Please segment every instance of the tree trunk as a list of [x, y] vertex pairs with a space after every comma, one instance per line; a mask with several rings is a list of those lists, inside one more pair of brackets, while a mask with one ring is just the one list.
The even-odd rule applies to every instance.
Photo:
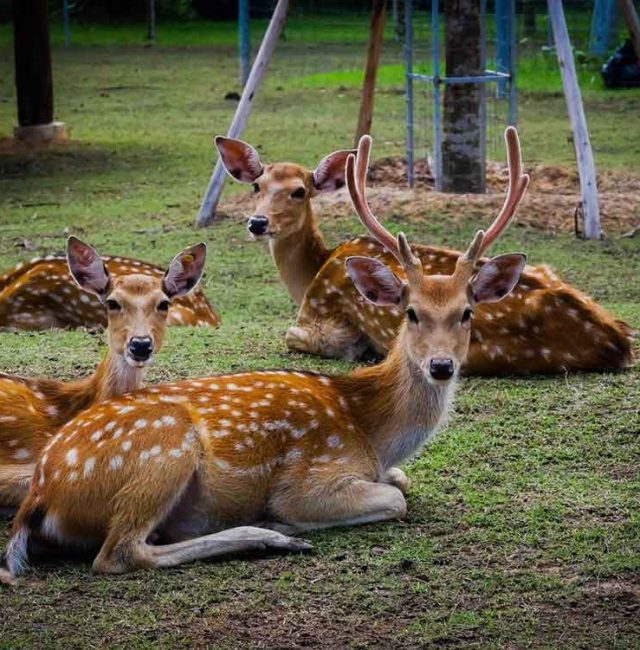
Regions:
[[[443, 192], [466, 193], [483, 193], [485, 189], [485, 153], [484, 84], [445, 84], [443, 110], [442, 187]], [[446, 5], [446, 77], [477, 76], [484, 74], [484, 67], [479, 0], [447, 0]]]
[[31, 126], [51, 123], [53, 119], [53, 88], [48, 19], [47, 0], [13, 0], [15, 72], [18, 107], [18, 121], [20, 126]]

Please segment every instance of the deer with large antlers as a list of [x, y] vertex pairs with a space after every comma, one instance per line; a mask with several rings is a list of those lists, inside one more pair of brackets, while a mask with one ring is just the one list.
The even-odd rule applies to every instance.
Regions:
[[[254, 184], [256, 203], [255, 215], [249, 219], [248, 229], [256, 237], [267, 237], [279, 272], [293, 300], [300, 305], [297, 322], [287, 333], [286, 342], [290, 350], [330, 357], [353, 359], [371, 351], [384, 356], [391, 347], [403, 319], [402, 311], [394, 306], [375, 306], [361, 299], [347, 274], [344, 262], [350, 256], [365, 255], [377, 258], [392, 266], [403, 278], [403, 270], [397, 266], [388, 246], [391, 235], [384, 235], [378, 227], [371, 231], [372, 237], [358, 237], [329, 251], [320, 233], [311, 205], [311, 198], [319, 193], [339, 188], [344, 184], [343, 165], [349, 152], [340, 151], [325, 157], [313, 172], [289, 163], [263, 165], [256, 150], [241, 141], [218, 137], [215, 142], [229, 174], [237, 181]], [[527, 266], [515, 291], [502, 303], [481, 305], [476, 311], [469, 354], [464, 367], [465, 373], [478, 375], [551, 373], [580, 370], [624, 369], [631, 361], [630, 328], [582, 293], [562, 281], [546, 266]], [[412, 251], [428, 274], [452, 274], [461, 253], [441, 247], [413, 245]], [[503, 214], [508, 215], [523, 179], [520, 149], [516, 130], [508, 127], [506, 135], [510, 181]], [[361, 154], [359, 173], [366, 173], [366, 158]], [[484, 248], [490, 245], [495, 229], [491, 229]], [[369, 140], [365, 139], [361, 144], [368, 156]], [[364, 177], [358, 183], [364, 188]]]
[[114, 278], [95, 249], [72, 236], [67, 243], [68, 270], [81, 288], [95, 296], [107, 313], [109, 350], [90, 377], [67, 383], [45, 378], [29, 378], [0, 374], [0, 506], [17, 506], [25, 495], [37, 460], [43, 448], [59, 428], [92, 404], [141, 388], [146, 369], [162, 346], [171, 303], [187, 295], [197, 284], [203, 271], [207, 248], [203, 243], [188, 248], [175, 257], [163, 277], [141, 273], [129, 273]]
[[[42, 258], [35, 258], [26, 263], [20, 263], [0, 277], [0, 327], [24, 330], [44, 330], [54, 328], [72, 328], [83, 327], [101, 329], [107, 326], [107, 319], [104, 308], [97, 296], [77, 284], [70, 274], [65, 257], [52, 255]], [[200, 287], [188, 295], [176, 298], [172, 303], [167, 319], [167, 325], [202, 326], [218, 327], [219, 318]], [[116, 256], [102, 256], [111, 277], [138, 274], [163, 279], [164, 268], [140, 260]]]
[[[403, 279], [378, 259], [358, 256], [346, 260], [347, 273], [364, 299], [372, 304], [399, 307], [405, 317], [387, 358], [379, 366], [362, 368], [341, 377], [291, 371], [260, 371], [193, 380], [151, 388], [93, 407], [65, 426], [44, 450], [29, 491], [16, 518], [5, 558], [7, 569], [2, 578], [8, 583], [25, 569], [31, 537], [67, 544], [95, 543], [100, 549], [92, 567], [97, 571], [120, 573], [141, 568], [174, 566], [184, 562], [255, 548], [305, 549], [305, 542], [283, 536], [315, 529], [388, 520], [405, 515], [408, 480], [398, 465], [418, 451], [443, 424], [455, 392], [455, 380], [469, 347], [473, 311], [482, 303], [501, 301], [517, 283], [525, 263], [524, 254], [513, 254], [480, 261], [487, 235], [479, 230], [451, 275], [427, 275], [402, 234], [385, 240], [403, 271]], [[366, 205], [355, 175], [353, 155], [347, 162], [349, 185], [356, 208], [373, 228], [381, 228]], [[493, 239], [506, 225], [507, 219], [487, 233]], [[517, 193], [522, 194], [527, 182], [522, 180]]]

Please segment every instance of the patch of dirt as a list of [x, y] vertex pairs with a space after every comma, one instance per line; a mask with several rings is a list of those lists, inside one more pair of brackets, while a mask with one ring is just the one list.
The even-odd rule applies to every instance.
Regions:
[[[459, 195], [438, 193], [433, 190], [433, 177], [426, 161], [416, 164], [416, 186], [413, 191], [406, 188], [406, 164], [401, 157], [389, 157], [373, 162], [369, 173], [370, 187], [368, 198], [375, 213], [384, 219], [426, 219], [430, 213], [442, 214], [454, 223], [470, 216], [486, 227], [502, 205], [508, 177], [506, 167], [497, 163], [489, 163], [487, 178], [487, 193], [482, 195], [467, 194]], [[580, 200], [577, 173], [571, 168], [540, 165], [526, 169], [532, 178], [530, 187], [516, 218], [516, 224], [551, 233], [571, 233], [575, 231], [575, 219]], [[624, 171], [606, 171], [598, 175], [602, 229], [609, 235], [620, 235], [640, 226], [640, 175]], [[348, 193], [343, 189], [338, 192], [321, 195], [313, 202], [320, 218], [354, 215]], [[244, 193], [231, 196], [221, 207], [221, 212], [244, 217], [251, 212], [253, 205], [252, 194]]]

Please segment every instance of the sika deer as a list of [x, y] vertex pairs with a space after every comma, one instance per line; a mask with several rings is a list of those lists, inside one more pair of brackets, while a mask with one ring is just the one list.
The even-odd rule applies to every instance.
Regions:
[[[65, 257], [48, 256], [44, 258], [36, 258], [27, 263], [20, 263], [0, 277], [0, 327], [28, 330], [44, 330], [52, 328], [104, 328], [107, 324], [106, 312], [98, 297], [79, 286], [70, 275]], [[167, 325], [204, 326], [218, 327], [219, 319], [200, 287], [193, 292], [173, 300], [167, 319]], [[162, 280], [164, 269], [146, 262], [128, 258], [103, 256], [103, 260], [111, 276], [115, 278], [123, 275], [140, 274]]]
[[[256, 216], [249, 219], [249, 230], [256, 235], [267, 236], [278, 270], [293, 300], [300, 305], [296, 326], [290, 329], [286, 338], [287, 347], [294, 351], [351, 360], [373, 352], [378, 355], [387, 355], [404, 317], [398, 307], [375, 307], [360, 298], [345, 269], [345, 259], [355, 255], [368, 255], [394, 266], [394, 258], [377, 238], [359, 237], [329, 250], [320, 234], [310, 201], [317, 192], [342, 186], [341, 162], [348, 152], [337, 152], [326, 157], [314, 172], [288, 163], [263, 165], [256, 150], [241, 141], [216, 137], [216, 145], [228, 171], [236, 181], [253, 184], [256, 191]], [[514, 292], [500, 305], [486, 304], [477, 308], [470, 350], [463, 371], [471, 375], [489, 375], [551, 373], [570, 371], [620, 369], [631, 364], [630, 328], [582, 293], [562, 281], [546, 266], [528, 266]], [[415, 245], [411, 249], [428, 274], [450, 274], [454, 272], [460, 253], [442, 247]], [[506, 132], [511, 188], [521, 174], [521, 159], [516, 130], [510, 127]], [[394, 268], [402, 278], [403, 270], [395, 264]]]
[[[365, 299], [379, 305], [397, 305], [406, 315], [388, 357], [382, 364], [334, 377], [291, 371], [261, 371], [193, 380], [151, 388], [95, 406], [62, 428], [42, 454], [29, 492], [15, 520], [6, 555], [5, 582], [24, 571], [31, 536], [63, 543], [97, 543], [101, 548], [93, 564], [95, 571], [119, 573], [147, 567], [165, 567], [263, 545], [286, 549], [305, 548], [305, 543], [287, 538], [272, 530], [245, 527], [259, 522], [283, 533], [388, 520], [405, 515], [407, 478], [397, 465], [417, 452], [444, 422], [454, 393], [456, 376], [469, 347], [473, 308], [479, 303], [499, 301], [515, 286], [526, 261], [522, 254], [504, 255], [479, 263], [480, 254], [507, 224], [511, 213], [496, 221], [487, 234], [479, 230], [451, 276], [426, 275], [402, 233], [395, 240], [364, 207], [363, 186], [357, 186], [352, 158], [346, 162], [350, 188], [362, 220], [385, 240], [402, 267], [406, 282], [376, 258], [349, 257], [346, 270]], [[514, 203], [522, 193], [527, 182], [519, 181]]]
[[67, 256], [70, 273], [81, 288], [92, 293], [107, 309], [109, 350], [90, 377], [77, 381], [65, 383], [51, 379], [33, 379], [0, 374], [0, 506], [17, 506], [25, 495], [38, 456], [56, 430], [92, 404], [138, 389], [142, 386], [145, 370], [162, 346], [171, 301], [186, 295], [197, 285], [203, 271], [207, 246], [200, 244], [187, 249], [175, 257], [163, 278], [136, 273], [112, 278], [103, 260], [94, 249], [71, 236], [67, 243]]

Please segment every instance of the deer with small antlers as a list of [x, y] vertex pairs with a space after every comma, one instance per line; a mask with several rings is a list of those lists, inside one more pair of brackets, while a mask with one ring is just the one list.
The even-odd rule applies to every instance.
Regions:
[[[0, 277], [0, 327], [24, 330], [44, 330], [54, 328], [72, 328], [83, 327], [101, 329], [107, 326], [107, 319], [104, 307], [97, 296], [75, 283], [69, 271], [66, 257], [50, 255], [44, 258], [36, 258], [26, 263], [20, 263]], [[219, 318], [200, 287], [189, 294], [173, 299], [166, 323], [171, 326], [203, 326], [218, 327]], [[161, 267], [139, 260], [116, 256], [102, 256], [103, 260], [111, 276], [115, 278], [123, 275], [140, 274], [161, 279], [165, 271]]]
[[[361, 176], [354, 174], [354, 156], [348, 156], [347, 173], [350, 192], [362, 221], [385, 241], [403, 271], [403, 279], [378, 259], [359, 256], [346, 260], [347, 272], [364, 299], [375, 305], [396, 306], [403, 311], [404, 319], [387, 358], [378, 366], [361, 368], [340, 377], [293, 371], [260, 371], [192, 380], [154, 387], [94, 406], [63, 427], [43, 452], [28, 494], [17, 515], [5, 557], [5, 583], [25, 570], [29, 540], [34, 537], [65, 544], [94, 544], [100, 548], [92, 567], [97, 571], [119, 573], [142, 568], [175, 566], [184, 562], [255, 548], [304, 549], [308, 544], [287, 535], [323, 528], [388, 520], [405, 515], [408, 479], [398, 465], [419, 451], [443, 424], [455, 391], [455, 379], [469, 349], [473, 311], [481, 304], [500, 301], [515, 287], [526, 262], [523, 254], [509, 254], [481, 261], [487, 235], [493, 241], [510, 221], [505, 214], [486, 233], [478, 231], [451, 275], [427, 275], [402, 234], [395, 238], [385, 231], [366, 206]], [[525, 179], [519, 183], [509, 218], [526, 186]]]
[[45, 378], [36, 379], [0, 374], [0, 506], [17, 506], [26, 493], [40, 452], [59, 428], [91, 405], [139, 389], [142, 385], [145, 371], [163, 344], [171, 302], [185, 296], [196, 287], [203, 271], [206, 255], [205, 243], [190, 247], [175, 257], [163, 277], [141, 273], [131, 273], [114, 277], [109, 272], [105, 263], [96, 250], [74, 237], [69, 237], [67, 244], [67, 257], [70, 274], [82, 289], [94, 295], [107, 310], [109, 351], [90, 377], [67, 383]]
[[[287, 331], [286, 344], [293, 351], [352, 360], [369, 354], [384, 355], [389, 351], [403, 321], [403, 314], [397, 306], [375, 306], [360, 297], [346, 271], [345, 260], [354, 255], [375, 257], [390, 265], [403, 277], [403, 270], [396, 264], [388, 246], [388, 237], [380, 239], [378, 231], [372, 232], [373, 237], [359, 237], [329, 250], [320, 234], [310, 201], [318, 193], [337, 189], [344, 184], [344, 163], [349, 151], [339, 151], [325, 157], [313, 172], [289, 163], [263, 165], [256, 150], [244, 142], [217, 137], [215, 143], [228, 172], [237, 182], [253, 183], [256, 196], [255, 215], [248, 220], [248, 229], [255, 238], [268, 237], [273, 258], [292, 299], [300, 305], [296, 325]], [[621, 369], [631, 364], [631, 328], [598, 305], [589, 297], [562, 281], [546, 266], [527, 266], [516, 289], [501, 304], [483, 304], [476, 310], [470, 348], [463, 371], [471, 375], [554, 373], [567, 371]], [[454, 272], [461, 253], [441, 247], [413, 245], [412, 250], [427, 274], [450, 274]], [[509, 189], [503, 209], [507, 209], [516, 189], [523, 181], [520, 147], [516, 130], [510, 126], [505, 132], [509, 172]], [[359, 173], [366, 173], [367, 162], [361, 155]], [[369, 140], [361, 143], [369, 153]]]

